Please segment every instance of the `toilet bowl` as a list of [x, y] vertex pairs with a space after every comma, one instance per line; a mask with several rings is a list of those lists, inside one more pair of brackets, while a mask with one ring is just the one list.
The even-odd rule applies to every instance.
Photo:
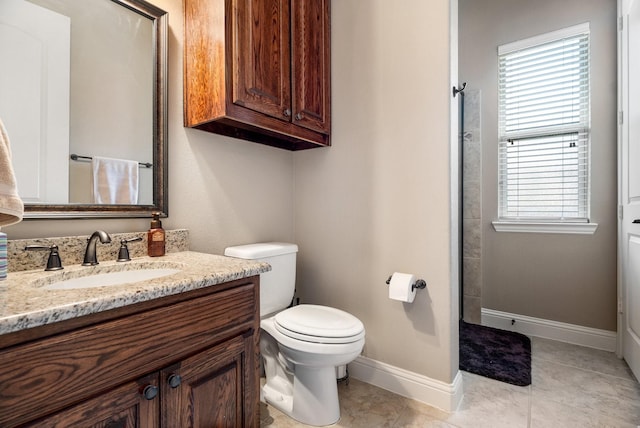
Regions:
[[307, 425], [321, 426], [333, 424], [339, 420], [340, 414], [335, 367], [351, 363], [361, 352], [365, 342], [365, 330], [361, 321], [349, 313], [332, 307], [306, 304], [289, 307], [295, 288], [295, 258], [298, 247], [294, 244], [274, 243], [265, 243], [230, 247], [224, 251], [227, 256], [264, 261], [271, 263], [272, 271], [260, 276], [261, 314], [260, 350], [263, 360], [266, 380], [261, 389], [261, 400], [273, 406], [285, 414]]
[[[262, 399], [284, 413], [305, 424], [319, 426], [333, 424], [339, 420], [340, 415], [336, 377], [336, 366], [351, 363], [363, 350], [365, 332], [362, 324], [358, 319], [347, 313], [334, 308], [315, 305], [298, 305], [279, 313], [274, 316], [261, 320], [261, 335], [260, 346], [265, 366], [266, 382], [262, 389]], [[335, 328], [327, 328], [328, 324]]]

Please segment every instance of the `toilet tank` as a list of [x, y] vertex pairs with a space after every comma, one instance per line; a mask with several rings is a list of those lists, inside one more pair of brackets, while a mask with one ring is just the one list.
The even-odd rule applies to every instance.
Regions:
[[224, 255], [236, 258], [268, 262], [273, 270], [260, 274], [260, 315], [265, 316], [288, 307], [294, 295], [296, 272], [296, 255], [299, 247], [294, 244], [272, 242], [268, 243], [260, 243], [229, 247], [225, 249]]

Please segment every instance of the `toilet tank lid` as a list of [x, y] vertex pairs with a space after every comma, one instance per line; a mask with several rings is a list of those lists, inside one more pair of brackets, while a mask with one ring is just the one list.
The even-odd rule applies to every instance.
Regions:
[[270, 242], [268, 243], [259, 243], [228, 247], [224, 250], [224, 255], [237, 258], [255, 260], [267, 257], [271, 257], [286, 254], [296, 253], [299, 247], [295, 244], [276, 242]]

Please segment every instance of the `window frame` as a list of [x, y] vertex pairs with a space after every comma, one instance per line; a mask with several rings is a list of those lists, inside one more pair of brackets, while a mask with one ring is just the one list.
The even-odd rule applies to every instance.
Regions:
[[[590, 234], [595, 232], [597, 224], [590, 221], [591, 184], [590, 171], [590, 146], [591, 132], [590, 113], [591, 95], [590, 70], [591, 40], [589, 24], [585, 23], [499, 46], [498, 51], [498, 59], [499, 63], [503, 56], [526, 50], [534, 51], [543, 45], [569, 38], [582, 38], [587, 35], [587, 62], [583, 85], [586, 85], [586, 105], [575, 110], [580, 118], [577, 122], [569, 124], [523, 127], [508, 131], [505, 111], [506, 105], [501, 104], [504, 99], [500, 80], [503, 76], [499, 65], [498, 76], [498, 140], [500, 145], [498, 164], [498, 220], [492, 223], [496, 231], [505, 232], [554, 233]], [[578, 167], [578, 184], [582, 181], [583, 185], [576, 184], [575, 188], [580, 200], [578, 212], [582, 215], [574, 217], [550, 216], [531, 216], [507, 215], [506, 167], [507, 144], [519, 139], [537, 139], [540, 145], [543, 138], [548, 138], [552, 135], [564, 135], [586, 133], [585, 147], [580, 147], [574, 156]], [[545, 112], [549, 108], [543, 105], [539, 112]], [[562, 192], [563, 202], [566, 197], [565, 191], [558, 187]], [[554, 156], [565, 156], [560, 154]]]

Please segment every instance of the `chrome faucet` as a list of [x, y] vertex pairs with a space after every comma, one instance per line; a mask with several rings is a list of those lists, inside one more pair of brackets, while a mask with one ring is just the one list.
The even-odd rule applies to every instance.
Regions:
[[104, 244], [111, 242], [111, 237], [105, 232], [101, 230], [96, 230], [87, 241], [87, 245], [84, 258], [83, 266], [93, 266], [98, 264], [96, 252], [97, 240], [100, 239], [100, 242]]

